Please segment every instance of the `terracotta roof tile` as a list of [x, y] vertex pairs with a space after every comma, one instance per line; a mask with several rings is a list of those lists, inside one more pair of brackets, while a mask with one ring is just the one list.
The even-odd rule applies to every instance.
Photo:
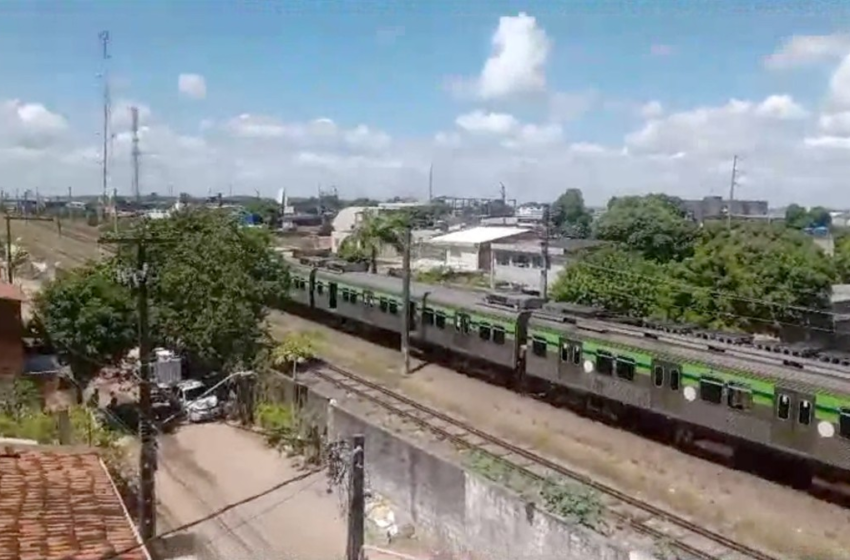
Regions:
[[[92, 452], [80, 452], [46, 451], [35, 448], [6, 450], [0, 444], [0, 560], [98, 560], [102, 558], [111, 558], [114, 554], [140, 542], [133, 526], [105, 468], [98, 455]], [[140, 547], [119, 557], [122, 560], [149, 560], [146, 550]]]

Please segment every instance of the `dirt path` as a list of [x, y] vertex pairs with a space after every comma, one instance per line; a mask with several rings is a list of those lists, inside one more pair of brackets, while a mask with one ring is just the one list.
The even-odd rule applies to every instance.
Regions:
[[415, 398], [476, 423], [480, 427], [547, 455], [634, 494], [700, 520], [715, 529], [748, 543], [767, 547], [788, 558], [850, 559], [850, 512], [779, 485], [687, 455], [669, 447], [550, 406], [434, 365], [426, 365], [408, 379], [401, 378], [399, 353], [287, 314], [275, 313], [269, 318], [273, 332], [279, 336], [293, 329], [317, 333], [322, 354], [336, 363], [372, 377]]

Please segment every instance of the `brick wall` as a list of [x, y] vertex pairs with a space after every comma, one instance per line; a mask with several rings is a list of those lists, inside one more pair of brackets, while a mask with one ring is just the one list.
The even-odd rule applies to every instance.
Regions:
[[13, 377], [21, 374], [24, 366], [23, 327], [21, 315], [21, 305], [19, 301], [7, 300], [0, 300], [0, 377]]

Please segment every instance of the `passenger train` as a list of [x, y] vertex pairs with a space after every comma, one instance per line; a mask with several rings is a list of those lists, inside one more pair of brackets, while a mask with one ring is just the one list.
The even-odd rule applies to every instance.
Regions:
[[[520, 386], [530, 381], [544, 381], [621, 412], [647, 415], [671, 425], [671, 437], [682, 445], [698, 437], [720, 438], [743, 455], [754, 449], [767, 452], [800, 475], [803, 485], [810, 484], [812, 475], [845, 478], [850, 471], [850, 362], [839, 356], [796, 355], [785, 347], [756, 346], [750, 337], [655, 323], [628, 321], [607, 316], [601, 311], [568, 304], [547, 302], [534, 296], [477, 292], [411, 282], [411, 344], [415, 347], [429, 347], [485, 361]], [[397, 333], [402, 329], [402, 280], [395, 277], [314, 266], [307, 261], [292, 266], [289, 302], [355, 324]]]

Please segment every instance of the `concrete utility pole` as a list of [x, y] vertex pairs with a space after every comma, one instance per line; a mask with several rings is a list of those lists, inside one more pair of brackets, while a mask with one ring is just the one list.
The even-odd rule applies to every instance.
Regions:
[[9, 284], [13, 283], [14, 276], [12, 260], [12, 246], [11, 221], [15, 220], [22, 221], [42, 221], [51, 222], [56, 221], [59, 235], [61, 236], [61, 225], [58, 219], [42, 217], [16, 216], [5, 214], [6, 230], [6, 263], [7, 279]]
[[135, 200], [138, 206], [141, 202], [141, 198], [139, 180], [139, 155], [140, 157], [138, 130], [138, 107], [131, 107], [132, 131], [132, 152], [133, 168], [132, 189]]
[[346, 560], [361, 560], [365, 536], [365, 436], [356, 434], [353, 439], [351, 463], [349, 497], [348, 536]]
[[541, 283], [540, 294], [543, 299], [548, 299], [548, 273], [550, 266], [550, 255], [549, 251], [550, 235], [550, 205], [546, 204], [543, 209], [543, 232], [541, 244], [541, 250], [543, 263], [543, 267], [541, 271]]
[[737, 167], [738, 161], [738, 157], [736, 154], [733, 159], [733, 163], [731, 177], [729, 199], [727, 207], [727, 227], [731, 232], [732, 222], [732, 206], [735, 195], [735, 189], [737, 185], [737, 179], [738, 171]]
[[412, 311], [410, 298], [411, 278], [412, 225], [409, 221], [405, 226], [404, 230], [403, 251], [403, 260], [402, 315], [401, 348], [403, 362], [402, 369], [403, 375], [410, 375], [410, 335], [412, 319]]
[[102, 70], [103, 90], [103, 117], [102, 140], [102, 187], [101, 212], [108, 198], [108, 166], [109, 146], [110, 136], [109, 132], [111, 105], [108, 63], [110, 58], [109, 51], [110, 36], [109, 31], [102, 31], [99, 35], [102, 48], [103, 72]]
[[428, 197], [429, 203], [433, 201], [433, 162], [430, 166], [429, 171]]

